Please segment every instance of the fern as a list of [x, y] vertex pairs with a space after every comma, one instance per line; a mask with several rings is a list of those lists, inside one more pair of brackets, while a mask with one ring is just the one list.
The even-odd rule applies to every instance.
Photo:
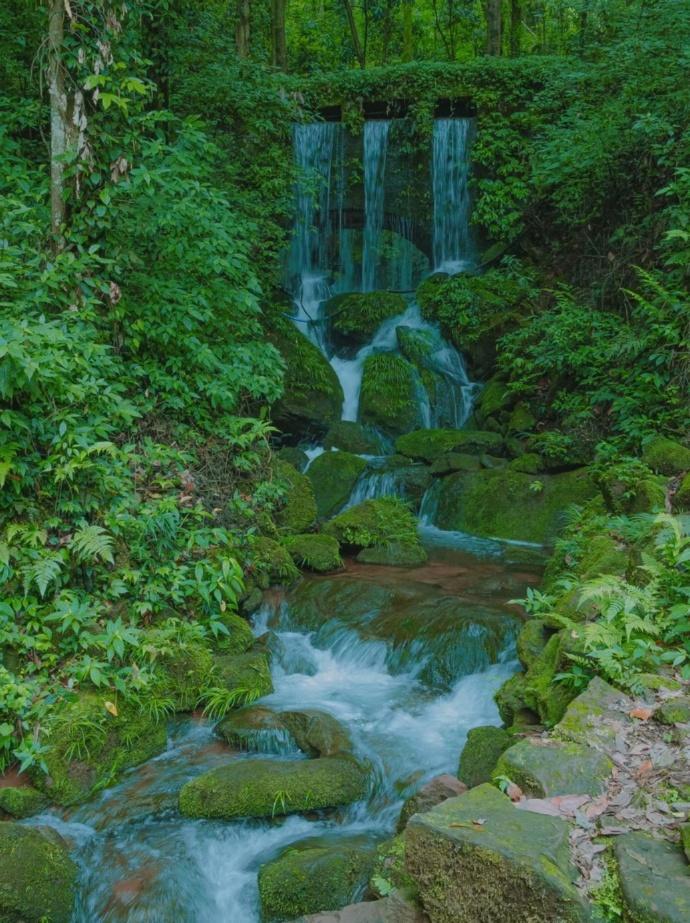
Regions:
[[91, 525], [83, 527], [74, 534], [71, 545], [80, 561], [85, 562], [94, 562], [99, 559], [107, 563], [114, 563], [113, 550], [113, 539], [101, 526]]
[[24, 595], [28, 596], [32, 585], [36, 585], [41, 597], [44, 597], [49, 586], [53, 583], [57, 584], [62, 567], [62, 558], [57, 552], [39, 558], [22, 568]]

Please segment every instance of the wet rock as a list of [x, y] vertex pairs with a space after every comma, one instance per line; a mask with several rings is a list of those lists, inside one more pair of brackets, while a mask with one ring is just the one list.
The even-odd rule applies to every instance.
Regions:
[[338, 421], [332, 425], [325, 436], [323, 444], [326, 449], [337, 449], [357, 455], [380, 455], [384, 450], [383, 442], [379, 434], [354, 421]]
[[406, 800], [402, 808], [397, 827], [398, 832], [402, 831], [413, 814], [426, 812], [446, 799], [462, 794], [467, 790], [467, 786], [457, 778], [448, 774], [443, 774], [430, 780], [415, 794]]
[[518, 636], [517, 643], [517, 651], [519, 659], [524, 668], [528, 669], [544, 651], [550, 635], [545, 621], [537, 618], [530, 618], [524, 624]]
[[653, 923], [686, 923], [690, 918], [690, 878], [686, 859], [681, 849], [674, 844], [656, 839], [645, 833], [636, 831], [615, 838], [614, 847], [624, 904], [631, 920]]
[[450, 452], [436, 458], [432, 464], [430, 470], [433, 475], [443, 475], [453, 473], [459, 471], [473, 471], [478, 470], [481, 466], [481, 461], [476, 455], [472, 455], [468, 453]]
[[360, 395], [359, 412], [360, 422], [375, 427], [388, 436], [393, 437], [409, 432], [422, 425], [421, 408], [419, 398], [421, 383], [419, 374], [413, 365], [401, 356], [391, 353], [377, 353], [367, 357], [364, 363]]
[[[218, 685], [236, 693], [239, 705], [247, 701], [251, 701], [271, 693], [273, 689], [268, 655], [263, 650], [253, 650], [240, 655], [224, 655], [213, 658], [213, 669]], [[207, 674], [206, 685], [210, 685], [211, 677]]]
[[250, 706], [232, 712], [217, 725], [215, 730], [217, 735], [227, 742], [230, 746], [247, 752], [274, 753], [284, 752], [292, 747], [297, 751], [297, 745], [285, 726], [280, 713], [262, 706]]
[[656, 437], [643, 448], [642, 459], [655, 473], [670, 476], [684, 474], [690, 471], [690, 448], [670, 439], [663, 437]]
[[338, 911], [313, 914], [300, 919], [297, 923], [429, 923], [428, 917], [412, 901], [408, 900], [402, 895], [394, 893], [380, 900], [356, 903], [343, 908]]
[[503, 752], [514, 743], [515, 738], [505, 730], [494, 726], [482, 726], [470, 730], [460, 758], [458, 774], [460, 780], [467, 786], [471, 788], [481, 784], [490, 782], [496, 763]]
[[352, 292], [336, 295], [327, 301], [322, 311], [329, 322], [329, 336], [336, 349], [354, 353], [358, 348], [370, 342], [376, 332], [383, 322], [404, 312], [406, 307], [405, 298], [400, 294], [384, 291], [375, 291], [363, 293]]
[[48, 799], [45, 794], [30, 786], [21, 786], [17, 787], [7, 786], [0, 788], [0, 819], [5, 815], [18, 819], [22, 819], [38, 813], [48, 805]]
[[253, 759], [236, 761], [203, 774], [187, 783], [180, 792], [179, 803], [181, 814], [190, 817], [229, 819], [236, 817], [271, 817], [337, 807], [349, 804], [363, 797], [366, 790], [366, 774], [355, 760], [343, 757], [286, 761]]
[[427, 561], [428, 555], [420, 542], [409, 543], [393, 542], [384, 546], [379, 546], [363, 549], [357, 556], [357, 561], [368, 564], [408, 567], [414, 567], [422, 565]]
[[356, 455], [342, 451], [330, 451], [318, 456], [309, 467], [307, 474], [313, 488], [318, 516], [321, 519], [328, 518], [338, 511], [348, 500], [357, 481], [366, 468], [365, 460]]
[[395, 443], [396, 451], [412, 459], [424, 461], [431, 464], [441, 456], [451, 453], [456, 453], [482, 456], [484, 453], [500, 454], [503, 446], [502, 435], [492, 432], [446, 429], [428, 429], [411, 432], [398, 438]]
[[567, 794], [571, 795], [586, 794], [595, 797], [604, 791], [613, 767], [611, 760], [598, 750], [579, 744], [549, 740], [522, 740], [509, 748], [500, 756], [494, 772], [494, 778], [504, 777], [518, 785], [526, 795], [538, 798], [545, 798]]
[[300, 472], [292, 465], [284, 461], [279, 460], [274, 463], [274, 471], [276, 479], [285, 485], [286, 491], [282, 506], [277, 512], [275, 518], [276, 523], [283, 532], [302, 533], [307, 531], [315, 524], [317, 513], [317, 505], [312, 485], [310, 478]]
[[287, 537], [284, 543], [293, 560], [299, 567], [319, 573], [327, 573], [342, 569], [343, 563], [340, 555], [339, 542], [332, 536], [321, 534], [306, 534]]
[[352, 741], [345, 727], [329, 713], [312, 709], [301, 711], [287, 711], [280, 714], [283, 724], [292, 736], [300, 750], [312, 757], [327, 757], [352, 752]]
[[0, 822], [0, 919], [5, 923], [43, 923], [48, 920], [52, 923], [70, 923], [77, 875], [77, 866], [70, 857], [67, 846], [55, 831], [48, 829], [40, 830], [9, 822]]
[[690, 696], [678, 696], [667, 700], [655, 711], [654, 718], [661, 723], [669, 725], [690, 723]]
[[585, 921], [589, 915], [574, 885], [575, 872], [569, 860], [568, 826], [562, 819], [514, 809], [512, 802], [491, 785], [481, 785], [462, 796], [445, 801], [426, 814], [418, 814], [411, 818], [405, 833], [407, 867], [417, 883], [422, 905], [434, 923], [475, 923], [479, 920], [516, 923], [533, 923], [537, 921]]
[[332, 842], [312, 838], [291, 846], [270, 862], [261, 866], [258, 877], [258, 883], [262, 920], [266, 923], [278, 923], [305, 914], [338, 909], [361, 897], [365, 889], [374, 860], [375, 848], [372, 842], [363, 837], [351, 837]]
[[[378, 548], [377, 556], [383, 556], [379, 550], [399, 546], [399, 555], [414, 556], [414, 563], [423, 563], [428, 558], [418, 537], [416, 518], [405, 504], [396, 498], [383, 498], [366, 501], [345, 511], [326, 524], [324, 531], [333, 536], [343, 545], [361, 549]], [[392, 550], [388, 553], [392, 559], [396, 553]], [[393, 559], [384, 563], [396, 563]], [[381, 561], [370, 561], [370, 563], [381, 563]]]

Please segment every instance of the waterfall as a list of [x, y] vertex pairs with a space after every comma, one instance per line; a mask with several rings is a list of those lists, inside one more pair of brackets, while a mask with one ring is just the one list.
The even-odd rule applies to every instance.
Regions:
[[470, 223], [471, 197], [469, 187], [470, 155], [474, 124], [471, 118], [450, 118], [435, 120], [433, 136], [433, 201], [434, 205], [433, 234], [434, 266], [437, 271], [457, 272], [469, 267], [472, 261]]
[[385, 175], [387, 146], [390, 122], [385, 120], [365, 122], [364, 131], [364, 183], [365, 205], [365, 224], [362, 275], [362, 291], [371, 291], [376, 288], [377, 272], [380, 257], [379, 250], [380, 237], [383, 225], [385, 185]]

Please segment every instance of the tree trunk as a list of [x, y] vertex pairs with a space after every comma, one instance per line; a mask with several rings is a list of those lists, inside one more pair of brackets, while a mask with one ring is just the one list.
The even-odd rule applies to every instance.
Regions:
[[350, 29], [354, 53], [361, 68], [365, 68], [365, 57], [356, 22], [351, 0], [342, 0]]
[[510, 12], [511, 16], [510, 29], [510, 52], [513, 57], [519, 56], [521, 52], [521, 0], [511, 0]]
[[239, 57], [246, 58], [250, 57], [250, 0], [237, 0], [236, 48]]
[[403, 61], [407, 62], [412, 61], [414, 56], [413, 41], [413, 8], [414, 0], [403, 0], [402, 6], [403, 24]]
[[501, 55], [501, 31], [502, 21], [501, 0], [486, 0], [487, 40], [487, 53], [491, 55]]
[[286, 27], [286, 12], [287, 0], [272, 0], [272, 59], [274, 65], [284, 71], [287, 70], [287, 50]]

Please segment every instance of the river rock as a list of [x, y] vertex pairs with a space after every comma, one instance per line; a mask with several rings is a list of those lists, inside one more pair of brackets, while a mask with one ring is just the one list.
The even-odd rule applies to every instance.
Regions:
[[340, 554], [339, 543], [333, 536], [312, 533], [309, 534], [290, 536], [284, 540], [284, 544], [296, 564], [300, 567], [319, 573], [326, 573], [341, 569], [343, 564]]
[[401, 894], [395, 892], [383, 899], [352, 904], [337, 911], [313, 914], [301, 918], [296, 923], [429, 923], [429, 919], [420, 908]]
[[455, 452], [451, 452], [446, 454], [441, 455], [435, 459], [430, 468], [431, 474], [440, 476], [460, 471], [474, 471], [479, 470], [482, 466], [480, 457], [467, 453]]
[[317, 504], [310, 478], [298, 471], [296, 467], [281, 460], [277, 460], [273, 466], [276, 479], [285, 486], [285, 495], [281, 506], [278, 510], [275, 517], [276, 523], [283, 532], [296, 533], [302, 533], [307, 531], [314, 525], [317, 515]]
[[327, 712], [312, 709], [301, 711], [287, 711], [279, 714], [283, 724], [296, 741], [297, 745], [303, 752], [312, 757], [327, 757], [352, 752], [352, 741], [345, 727], [335, 718]]
[[228, 634], [219, 636], [215, 642], [215, 647], [217, 651], [230, 654], [244, 654], [253, 646], [255, 640], [251, 627], [246, 619], [234, 613], [227, 611], [220, 614], [220, 620], [227, 630]]
[[275, 457], [279, 460], [287, 463], [293, 466], [298, 472], [303, 473], [308, 464], [309, 459], [305, 451], [297, 446], [291, 446], [287, 445], [279, 449], [275, 453]]
[[328, 518], [336, 513], [348, 500], [357, 481], [366, 468], [365, 460], [354, 454], [342, 451], [324, 452], [314, 460], [308, 469], [307, 476], [311, 482], [316, 500], [316, 508], [320, 519]]
[[500, 756], [494, 772], [494, 778], [506, 777], [519, 786], [525, 794], [539, 798], [546, 798], [559, 795], [590, 795], [595, 797], [604, 791], [613, 766], [611, 760], [604, 754], [594, 748], [574, 743], [551, 740], [522, 740], [509, 748]]
[[70, 857], [66, 844], [54, 830], [47, 828], [41, 830], [9, 822], [0, 822], [0, 919], [5, 923], [70, 923], [78, 867]]
[[467, 786], [457, 778], [449, 774], [442, 774], [430, 780], [416, 793], [407, 799], [402, 807], [397, 826], [399, 832], [404, 829], [409, 819], [413, 814], [425, 812], [448, 798], [455, 797], [467, 791]]
[[258, 877], [258, 883], [262, 920], [266, 923], [273, 923], [320, 911], [336, 910], [361, 897], [366, 887], [375, 856], [375, 844], [362, 836], [339, 839], [335, 842], [313, 838], [291, 845], [275, 859], [261, 866]]
[[366, 790], [366, 773], [354, 759], [342, 757], [302, 760], [241, 759], [205, 773], [187, 783], [180, 791], [179, 800], [180, 811], [184, 816], [225, 819], [240, 817], [270, 817], [336, 807], [349, 804], [363, 797]]
[[353, 421], [341, 421], [333, 424], [324, 438], [323, 445], [327, 450], [336, 449], [358, 455], [381, 455], [385, 448], [381, 437], [376, 431], [368, 429], [361, 424]]
[[2, 786], [0, 790], [0, 819], [5, 815], [18, 819], [22, 819], [38, 813], [48, 804], [48, 799], [45, 794], [30, 786]]
[[469, 788], [491, 781], [492, 773], [501, 754], [514, 743], [515, 738], [504, 729], [493, 726], [482, 726], [471, 729], [468, 733], [466, 742], [460, 757], [458, 775], [459, 779]]
[[415, 367], [403, 357], [392, 353], [377, 353], [367, 357], [364, 363], [359, 406], [359, 418], [362, 423], [376, 428], [389, 437], [394, 437], [411, 431], [423, 425], [420, 400], [421, 380]]
[[404, 312], [406, 305], [404, 297], [397, 293], [382, 291], [374, 291], [365, 293], [351, 292], [335, 295], [327, 301], [323, 308], [323, 313], [329, 322], [329, 337], [338, 351], [353, 352], [370, 341], [383, 322]]
[[421, 902], [433, 923], [476, 923], [480, 920], [490, 923], [534, 923], [538, 921], [584, 921], [590, 918], [574, 885], [576, 873], [570, 862], [567, 823], [559, 818], [517, 810], [509, 799], [492, 786], [483, 784], [458, 797], [447, 800], [427, 813], [413, 815], [405, 831], [407, 868], [418, 884]]
[[630, 919], [644, 923], [686, 923], [690, 918], [690, 876], [687, 862], [680, 847], [666, 841], [658, 840], [643, 832], [636, 831], [614, 838], [614, 847], [623, 900]]
[[232, 747], [248, 752], [271, 753], [283, 753], [291, 749], [297, 751], [297, 745], [284, 724], [280, 713], [262, 706], [249, 706], [230, 713], [216, 726], [215, 733]]
[[616, 736], [618, 727], [633, 723], [629, 715], [634, 703], [627, 695], [614, 688], [598, 677], [594, 677], [590, 681], [586, 690], [581, 693], [569, 704], [563, 717], [554, 730], [558, 737], [578, 743], [596, 747], [605, 752], [614, 752], [616, 748]]
[[361, 549], [375, 549], [375, 553], [369, 556], [367, 563], [408, 564], [422, 564], [428, 559], [418, 536], [416, 519], [407, 506], [397, 498], [388, 497], [368, 500], [343, 512], [326, 524], [325, 533], [332, 535], [343, 545]]
[[499, 433], [468, 430], [446, 429], [420, 429], [399, 437], [396, 441], [395, 446], [397, 452], [410, 458], [432, 464], [440, 457], [453, 453], [480, 456], [486, 453], [500, 455], [503, 448], [503, 438]]
[[[221, 655], [213, 658], [213, 667], [217, 680], [216, 684], [236, 694], [238, 705], [251, 701], [273, 692], [273, 687], [270, 670], [269, 658], [265, 651], [255, 649], [240, 655]], [[205, 682], [209, 683], [208, 675]]]

